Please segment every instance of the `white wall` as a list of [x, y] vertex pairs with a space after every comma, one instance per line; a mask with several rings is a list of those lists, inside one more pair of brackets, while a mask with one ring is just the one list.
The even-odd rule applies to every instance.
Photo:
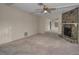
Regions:
[[[55, 10], [57, 11], [53, 11], [52, 14], [48, 15], [50, 14], [46, 15], [45, 15], [41, 17], [40, 18], [40, 22], [39, 20], [40, 24], [39, 22], [40, 29], [39, 27], [39, 32], [43, 33], [49, 31], [50, 31], [50, 25], [49, 26], [50, 23], [48, 22], [52, 21], [52, 30], [51, 31], [54, 33], [61, 34], [61, 26], [62, 28], [61, 23], [62, 19], [61, 21], [62, 17], [61, 19], [61, 10]], [[55, 22], [58, 22], [58, 27], [55, 27]], [[58, 21], [57, 19], [58, 17]]]
[[39, 33], [43, 33], [49, 31], [50, 30], [49, 27], [49, 19], [47, 17], [41, 16], [39, 20]]
[[37, 16], [34, 16], [26, 12], [21, 11], [13, 7], [9, 7], [4, 5], [0, 5], [0, 44], [1, 44], [15, 40], [20, 38], [24, 37], [24, 32], [28, 32], [28, 36], [30, 36], [37, 33], [38, 31], [38, 29], [37, 26], [38, 28], [37, 23], [38, 25], [37, 18], [38, 20]]

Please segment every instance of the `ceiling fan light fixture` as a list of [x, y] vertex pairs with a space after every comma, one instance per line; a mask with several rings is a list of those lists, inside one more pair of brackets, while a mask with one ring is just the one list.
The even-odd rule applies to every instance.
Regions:
[[48, 13], [48, 11], [46, 10], [44, 10], [44, 13]]

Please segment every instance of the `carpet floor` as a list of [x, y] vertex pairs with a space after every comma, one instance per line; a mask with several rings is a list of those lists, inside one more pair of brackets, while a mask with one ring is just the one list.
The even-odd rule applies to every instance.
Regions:
[[46, 33], [44, 34], [38, 34], [31, 37], [18, 40], [5, 44], [1, 45], [0, 48], [0, 55], [78, 55], [79, 53], [79, 44], [75, 44], [68, 42], [62, 38], [57, 35], [57, 34], [50, 33]]

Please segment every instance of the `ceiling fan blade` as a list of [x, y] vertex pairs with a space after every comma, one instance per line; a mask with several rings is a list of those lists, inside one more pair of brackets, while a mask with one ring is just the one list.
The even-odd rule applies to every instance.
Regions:
[[43, 6], [45, 4], [41, 3], [38, 3], [39, 6]]
[[39, 11], [43, 9], [35, 9]]
[[50, 9], [49, 11], [48, 9], [48, 13], [51, 13]]
[[56, 8], [48, 8], [48, 10], [56, 10]]

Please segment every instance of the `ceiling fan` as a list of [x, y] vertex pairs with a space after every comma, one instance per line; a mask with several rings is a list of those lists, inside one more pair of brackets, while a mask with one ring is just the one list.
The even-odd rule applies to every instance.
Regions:
[[43, 14], [52, 13], [50, 12], [56, 10], [56, 8], [50, 8], [46, 5], [42, 3], [38, 3], [39, 6], [43, 8], [41, 9], [42, 8], [38, 9], [35, 10], [40, 11], [40, 13], [45, 13]]

